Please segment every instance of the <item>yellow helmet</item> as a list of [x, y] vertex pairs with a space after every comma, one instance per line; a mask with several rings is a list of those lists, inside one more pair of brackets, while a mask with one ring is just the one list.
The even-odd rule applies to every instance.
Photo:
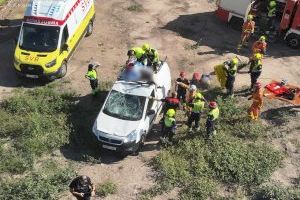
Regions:
[[247, 19], [248, 21], [253, 20], [253, 15], [249, 14], [247, 17]]
[[258, 39], [261, 41], [266, 41], [266, 36], [262, 36]]
[[166, 115], [170, 117], [174, 117], [176, 113], [177, 112], [173, 109], [169, 109], [166, 114]]
[[240, 61], [236, 58], [233, 58], [231, 61], [231, 62], [233, 65], [237, 65], [239, 62]]
[[272, 7], [276, 7], [276, 3], [277, 4], [275, 0], [273, 0], [269, 2], [269, 6]]
[[263, 55], [259, 53], [256, 53], [254, 56], [255, 60], [261, 60], [263, 57]]
[[144, 43], [142, 47], [143, 50], [145, 51], [149, 51], [150, 49], [150, 45], [148, 43]]

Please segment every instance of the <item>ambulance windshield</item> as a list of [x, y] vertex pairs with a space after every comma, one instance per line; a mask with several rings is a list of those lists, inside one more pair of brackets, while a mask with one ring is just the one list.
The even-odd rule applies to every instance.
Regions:
[[24, 23], [20, 34], [20, 39], [19, 43], [21, 49], [30, 51], [41, 52], [52, 52], [56, 50], [57, 48], [59, 36], [60, 28], [56, 26], [46, 26]]

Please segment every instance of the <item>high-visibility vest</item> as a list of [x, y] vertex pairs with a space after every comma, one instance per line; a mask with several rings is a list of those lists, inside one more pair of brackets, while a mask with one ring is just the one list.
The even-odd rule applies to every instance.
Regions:
[[209, 111], [208, 115], [211, 120], [214, 121], [219, 118], [219, 116], [220, 112], [218, 107], [216, 108], [215, 108]]
[[175, 118], [166, 116], [165, 115], [164, 124], [167, 128], [171, 128], [174, 124], [174, 122], [176, 122]]
[[236, 76], [237, 70], [237, 65], [235, 65], [232, 67], [228, 66], [228, 74], [231, 76]]
[[203, 101], [199, 100], [194, 100], [193, 105], [192, 112], [195, 113], [200, 113], [204, 108], [205, 103]]
[[145, 54], [145, 51], [140, 47], [134, 47], [130, 50], [133, 50], [136, 58], [139, 59]]
[[[268, 17], [272, 17], [276, 16], [276, 6], [272, 7], [268, 6]], [[274, 1], [275, 3], [277, 2], [275, 1]]]
[[159, 56], [157, 50], [156, 50], [152, 48], [148, 51], [150, 52], [146, 52], [147, 57], [151, 60], [152, 63], [156, 63], [159, 62]]
[[260, 72], [262, 69], [262, 61], [260, 60], [256, 61], [253, 61], [251, 64], [251, 72]]
[[93, 70], [88, 71], [86, 74], [87, 77], [91, 80], [96, 80], [97, 78], [97, 74], [96, 70], [93, 69]]

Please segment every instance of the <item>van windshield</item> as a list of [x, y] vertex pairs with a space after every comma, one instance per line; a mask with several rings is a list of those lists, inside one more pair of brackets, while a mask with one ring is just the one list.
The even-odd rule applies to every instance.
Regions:
[[110, 94], [104, 108], [103, 112], [108, 115], [117, 118], [125, 120], [133, 121], [137, 121], [141, 119], [142, 117], [145, 104], [146, 97], [124, 94], [120, 92], [113, 90]]
[[19, 43], [21, 49], [30, 51], [41, 52], [52, 52], [56, 50], [57, 48], [60, 30], [60, 28], [56, 26], [46, 26], [24, 23], [20, 34], [20, 39]]

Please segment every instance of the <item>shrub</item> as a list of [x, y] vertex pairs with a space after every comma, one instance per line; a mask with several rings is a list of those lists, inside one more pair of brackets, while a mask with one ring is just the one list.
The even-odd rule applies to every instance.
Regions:
[[300, 189], [289, 188], [281, 185], [279, 184], [273, 184], [269, 185], [266, 185], [260, 186], [254, 189], [252, 197], [253, 200], [296, 200], [300, 199]]
[[45, 170], [42, 170], [26, 176], [16, 181], [8, 182], [4, 181], [0, 182], [1, 185], [0, 190], [0, 199], [7, 200], [32, 199], [47, 199], [51, 200], [58, 199], [58, 194], [63, 191], [67, 190], [68, 184], [72, 179], [76, 175], [72, 168], [69, 167], [65, 168], [59, 168], [57, 167]]
[[[240, 105], [236, 100], [232, 99], [223, 100], [218, 97], [221, 113], [221, 118], [219, 121], [219, 129], [218, 133], [212, 140], [208, 141], [200, 135], [195, 136], [184, 137], [185, 133], [176, 134], [179, 141], [172, 146], [162, 150], [158, 157], [154, 158], [153, 165], [158, 173], [157, 180], [161, 186], [162, 191], [164, 189], [169, 190], [177, 186], [182, 189], [179, 195], [181, 199], [206, 199], [209, 197], [213, 198], [216, 194], [216, 186], [221, 183], [240, 185], [247, 187], [260, 184], [267, 180], [274, 171], [280, 164], [282, 156], [278, 151], [262, 142], [256, 142], [256, 139], [260, 137], [266, 129], [262, 124], [249, 122], [245, 105]], [[154, 193], [147, 193], [147, 197], [156, 195], [160, 192]], [[240, 136], [242, 131], [244, 137]], [[249, 137], [251, 131], [253, 135]]]
[[117, 185], [114, 183], [110, 181], [103, 183], [96, 186], [96, 193], [98, 196], [105, 197], [109, 195], [110, 194], [115, 194], [117, 191]]
[[[29, 90], [19, 89], [21, 90], [16, 90], [15, 95], [7, 99], [0, 103], [0, 138], [3, 142], [1, 149], [3, 162], [0, 163], [0, 169], [4, 172], [21, 173], [31, 168], [35, 159], [45, 153], [49, 153], [69, 142], [69, 137], [72, 127], [67, 123], [71, 108], [73, 107], [74, 100], [74, 93], [59, 92], [55, 90], [55, 85], [51, 84], [43, 88]], [[6, 148], [2, 148], [5, 146], [9, 146]]]
[[129, 11], [134, 12], [142, 12], [143, 10], [143, 6], [140, 4], [135, 4], [130, 6], [126, 9]]

